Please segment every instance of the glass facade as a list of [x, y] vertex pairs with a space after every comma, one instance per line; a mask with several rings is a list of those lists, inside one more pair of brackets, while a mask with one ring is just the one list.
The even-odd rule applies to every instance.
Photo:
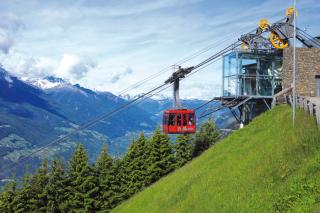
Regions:
[[258, 51], [238, 50], [231, 53], [223, 57], [223, 96], [272, 96], [276, 93], [282, 90], [282, 81], [283, 77], [282, 70], [282, 53], [278, 51]]

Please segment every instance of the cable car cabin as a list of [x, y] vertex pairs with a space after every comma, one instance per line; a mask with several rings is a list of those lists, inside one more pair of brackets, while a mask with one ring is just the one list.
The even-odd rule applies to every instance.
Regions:
[[196, 132], [196, 119], [195, 112], [194, 110], [182, 109], [170, 109], [165, 111], [164, 110], [163, 121], [163, 132], [167, 134], [191, 134]]

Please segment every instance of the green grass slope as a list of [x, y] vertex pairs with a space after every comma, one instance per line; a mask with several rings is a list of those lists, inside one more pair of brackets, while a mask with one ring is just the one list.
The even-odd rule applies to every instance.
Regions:
[[162, 179], [155, 184], [138, 194], [115, 209], [114, 212], [235, 212], [269, 212], [293, 210], [295, 212], [314, 212], [320, 209], [320, 129], [315, 125], [315, 120], [303, 111], [298, 110], [296, 124], [293, 129], [291, 118], [291, 109], [286, 106], [279, 106], [259, 117], [243, 129], [237, 131], [182, 168]]

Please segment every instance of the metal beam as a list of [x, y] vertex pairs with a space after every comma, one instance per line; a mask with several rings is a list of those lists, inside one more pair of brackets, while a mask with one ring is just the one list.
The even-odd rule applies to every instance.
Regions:
[[267, 103], [265, 99], [263, 99], [263, 100], [265, 104], [268, 108], [270, 111], [271, 109], [271, 108]]
[[253, 98], [249, 97], [247, 98], [241, 102], [236, 105], [237, 106], [232, 107], [232, 110], [234, 110], [240, 106], [244, 104]]

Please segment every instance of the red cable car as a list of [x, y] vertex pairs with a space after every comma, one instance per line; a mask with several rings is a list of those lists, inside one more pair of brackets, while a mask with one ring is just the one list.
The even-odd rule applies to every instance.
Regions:
[[184, 69], [178, 66], [178, 70], [173, 73], [173, 75], [164, 83], [173, 83], [174, 105], [175, 109], [169, 109], [164, 111], [163, 118], [163, 132], [167, 134], [191, 134], [196, 132], [196, 117], [195, 110], [185, 109], [181, 106], [179, 95], [179, 79], [184, 78], [186, 74], [190, 73], [193, 67]]
[[194, 110], [182, 109], [171, 109], [164, 111], [163, 120], [163, 132], [167, 134], [178, 134], [195, 133], [196, 131], [196, 121], [195, 112]]

